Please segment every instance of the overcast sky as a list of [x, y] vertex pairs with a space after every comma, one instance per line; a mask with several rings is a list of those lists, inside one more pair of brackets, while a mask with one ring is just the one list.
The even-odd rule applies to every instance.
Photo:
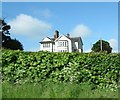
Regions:
[[118, 47], [118, 3], [116, 2], [98, 2], [100, 3], [94, 2], [79, 2], [75, 3], [65, 2], [58, 3], [52, 2], [44, 2], [46, 3], [38, 2], [3, 2], [2, 5], [2, 15], [5, 19], [6, 22], [10, 24], [12, 29], [10, 30], [12, 38], [16, 38], [17, 39], [23, 44], [25, 52], [26, 51], [38, 51], [40, 46], [39, 42], [46, 36], [53, 37], [55, 29], [56, 30], [60, 31], [60, 35], [69, 33], [72, 38], [72, 36], [74, 37], [81, 36], [83, 41], [84, 47], [84, 51], [86, 52], [90, 51], [91, 48], [93, 44], [94, 43], [101, 38], [104, 40], [108, 41], [113, 49], [113, 51], [117, 51]]

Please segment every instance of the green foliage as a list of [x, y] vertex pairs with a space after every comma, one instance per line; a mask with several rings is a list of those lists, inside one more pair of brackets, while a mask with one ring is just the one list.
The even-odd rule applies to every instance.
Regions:
[[100, 52], [101, 50], [101, 43], [102, 45], [102, 51], [107, 51], [107, 53], [111, 53], [112, 52], [112, 48], [111, 48], [109, 43], [108, 42], [103, 40], [101, 40], [97, 41], [94, 45], [93, 43], [93, 47], [90, 49], [95, 52]]
[[97, 87], [104, 88], [106, 87], [111, 88], [117, 88], [118, 85], [117, 85], [119, 77], [120, 77], [119, 72], [120, 69], [119, 54], [111, 53], [112, 54], [102, 53], [60, 53], [40, 52], [24, 52], [17, 50], [18, 51], [7, 50], [3, 50], [2, 53], [2, 71], [3, 75], [2, 80], [14, 83], [18, 83], [20, 84], [28, 82], [34, 82], [50, 81], [54, 82], [71, 83], [80, 83], [87, 82], [92, 86], [92, 90], [93, 89]]
[[10, 36], [9, 30], [11, 29], [10, 25], [7, 25], [7, 24], [4, 20], [0, 19], [0, 30], [3, 32], [0, 32], [0, 34], [2, 37], [2, 47], [6, 49], [16, 50], [20, 49], [18, 50], [23, 50], [23, 46], [18, 40], [14, 39], [13, 40]]
[[[97, 98], [101, 99], [106, 98], [105, 100], [113, 100], [111, 99], [106, 99], [109, 98], [118, 98], [118, 89], [115, 89], [115, 91], [111, 91], [111, 89], [98, 89], [100, 88], [93, 90], [92, 91], [89, 85], [90, 84], [85, 83], [79, 84], [71, 83], [73, 84], [69, 83], [59, 83], [49, 82], [45, 81], [45, 82], [34, 83], [30, 83], [20, 84], [22, 85], [16, 84], [17, 85], [11, 84], [6, 82], [2, 84], [2, 99], [12, 98], [10, 99], [17, 98], [15, 99], [20, 98], [57, 98], [55, 99], [62, 98]], [[66, 99], [69, 100], [71, 99]]]

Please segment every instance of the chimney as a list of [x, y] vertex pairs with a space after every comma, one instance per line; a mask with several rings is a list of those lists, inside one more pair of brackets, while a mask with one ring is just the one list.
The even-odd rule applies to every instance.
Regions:
[[68, 33], [67, 32], [67, 37], [70, 38], [70, 34]]
[[59, 36], [59, 31], [57, 29], [54, 34], [54, 39], [57, 39]]

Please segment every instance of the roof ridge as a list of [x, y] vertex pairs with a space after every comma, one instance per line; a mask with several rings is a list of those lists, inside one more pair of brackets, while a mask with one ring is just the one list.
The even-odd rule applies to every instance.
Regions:
[[80, 37], [81, 39], [81, 36], [77, 37], [69, 37], [72, 38], [79, 38]]

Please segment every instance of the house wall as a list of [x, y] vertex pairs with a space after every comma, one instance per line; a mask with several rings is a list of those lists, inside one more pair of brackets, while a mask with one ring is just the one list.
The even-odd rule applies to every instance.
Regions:
[[[61, 52], [61, 50], [65, 50], [63, 51], [67, 50], [68, 52], [72, 52], [71, 40], [64, 36], [62, 36], [62, 37], [58, 39], [55, 43], [55, 52]], [[67, 41], [68, 42], [68, 46], [66, 47], [62, 46], [58, 46], [58, 42], [60, 41]]]
[[78, 48], [81, 49], [82, 48], [83, 50], [83, 46], [81, 41], [79, 39]]
[[53, 44], [53, 52], [55, 52], [55, 44]]
[[43, 44], [40, 44], [40, 50], [43, 50]]
[[[41, 44], [40, 49], [40, 50], [53, 52], [53, 48], [52, 43], [51, 43], [47, 42], [50, 44], [50, 47], [43, 47], [43, 43]], [[42, 42], [50, 41], [51, 42], [51, 40], [47, 37], [43, 39]]]
[[71, 40], [68, 41], [69, 45], [69, 52], [72, 52], [72, 44]]
[[53, 52], [52, 51], [52, 43], [50, 43], [50, 47], [43, 47], [43, 44], [41, 44], [40, 50], [47, 51]]
[[79, 40], [78, 46], [79, 52], [83, 52], [83, 46], [81, 41]]
[[80, 52], [82, 52], [83, 47], [81, 41], [80, 40], [78, 41], [72, 41], [72, 52], [76, 51], [74, 50], [76, 49]]
[[80, 53], [81, 51], [82, 53], [82, 49], [78, 49]]
[[78, 42], [75, 42], [75, 48], [78, 49]]
[[72, 42], [72, 52], [74, 52], [76, 48], [77, 50], [78, 48], [78, 43], [76, 41], [76, 44], [73, 40]]

